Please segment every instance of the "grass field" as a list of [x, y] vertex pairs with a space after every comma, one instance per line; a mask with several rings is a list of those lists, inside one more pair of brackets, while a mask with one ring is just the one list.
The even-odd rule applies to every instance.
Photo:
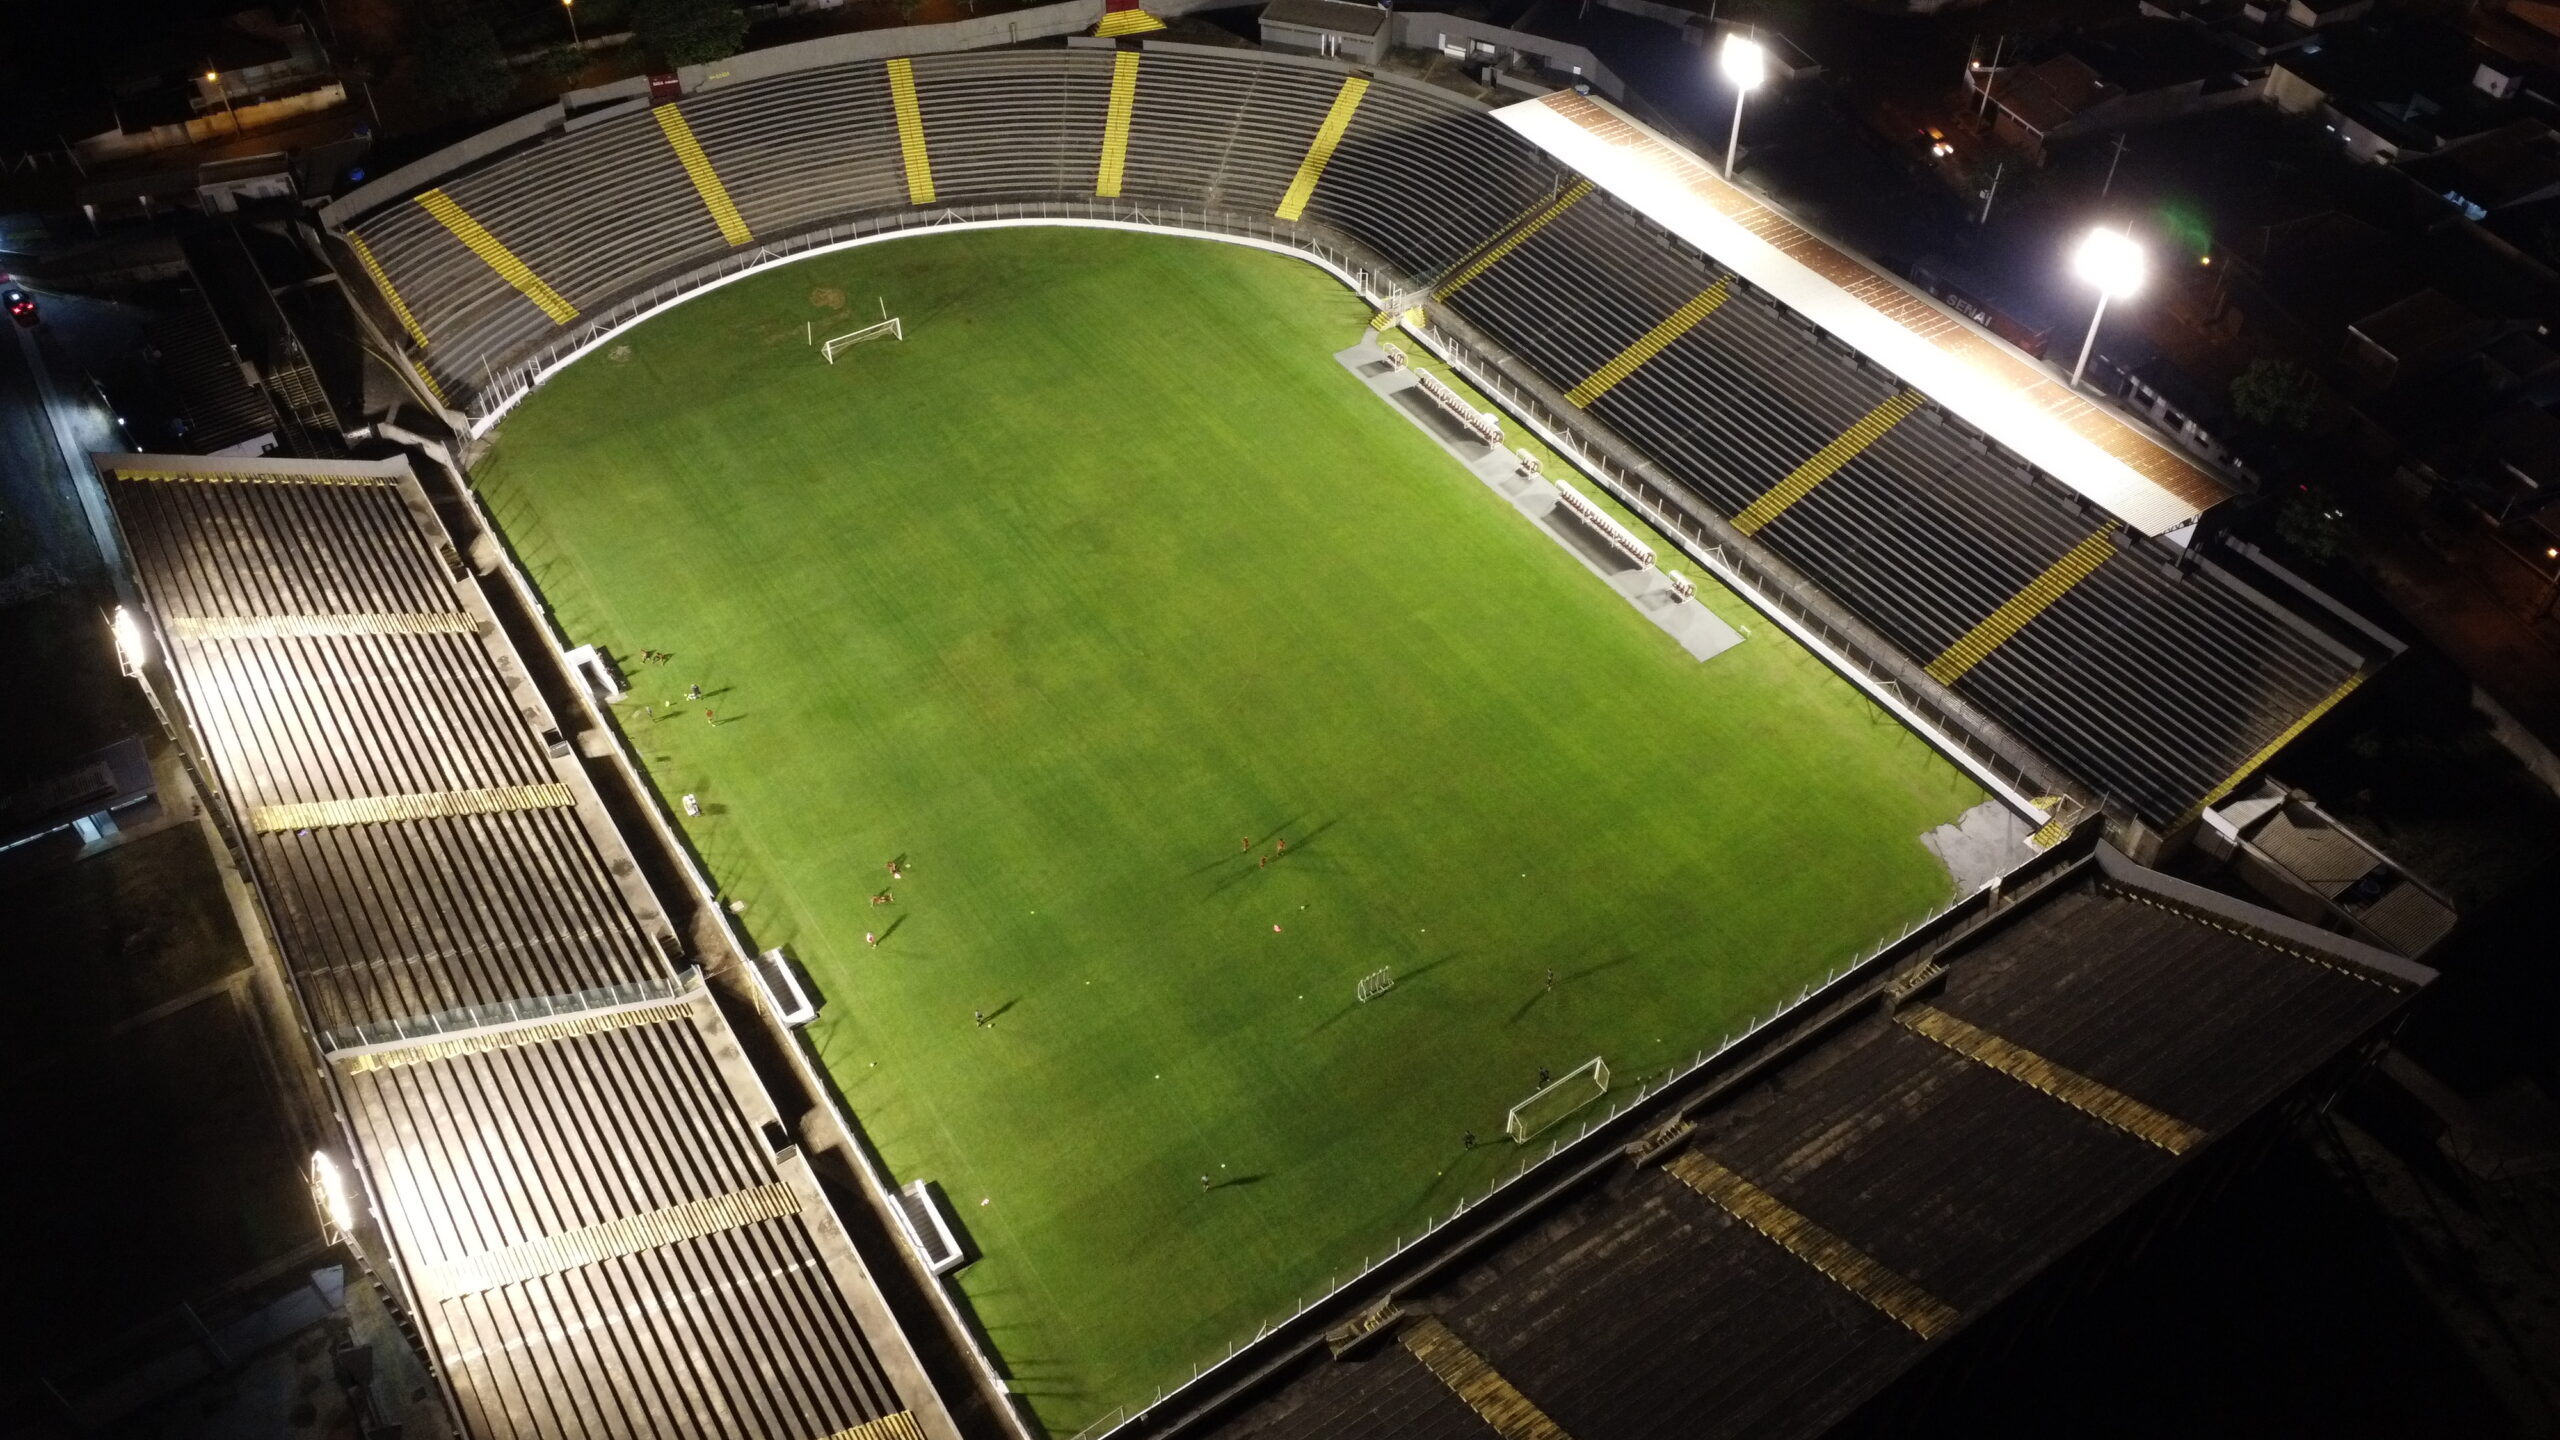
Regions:
[[[565, 373], [511, 417], [479, 481], [572, 636], [677, 659], [636, 673], [640, 702], [703, 685], [706, 701], [624, 715], [663, 792], [702, 797], [689, 834], [761, 943], [794, 946], [829, 997], [814, 1033], [846, 1096], [898, 1176], [938, 1179], [985, 1257], [961, 1276], [970, 1304], [1043, 1419], [1062, 1434], [1176, 1379], [1519, 1164], [1500, 1127], [1538, 1074], [1604, 1054], [1622, 1087], [1658, 1074], [1948, 896], [1951, 882], [1917, 837], [1984, 798], [1974, 785], [1722, 590], [1701, 594], [1754, 638], [1700, 665], [1329, 358], [1357, 337], [1368, 312], [1319, 270], [1274, 255], [1202, 242], [1093, 231], [1011, 230], [898, 241], [799, 263], [688, 303]], [[802, 343], [874, 319], [881, 295], [909, 338], [856, 348], [831, 369]], [[1400, 978], [1386, 997], [1355, 1005], [1354, 982], [1383, 965]]]

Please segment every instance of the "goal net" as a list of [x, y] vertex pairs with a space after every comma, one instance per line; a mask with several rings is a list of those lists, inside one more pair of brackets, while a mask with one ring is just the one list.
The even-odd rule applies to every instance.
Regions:
[[1506, 1118], [1505, 1133], [1517, 1143], [1524, 1144], [1607, 1093], [1611, 1079], [1604, 1060], [1595, 1056], [1512, 1107]]
[[1359, 979], [1354, 995], [1358, 1002], [1364, 1003], [1383, 994], [1394, 986], [1391, 968], [1383, 967]]
[[892, 317], [850, 333], [826, 340], [821, 347], [824, 358], [831, 366], [839, 352], [865, 341], [884, 337], [903, 341], [902, 319]]

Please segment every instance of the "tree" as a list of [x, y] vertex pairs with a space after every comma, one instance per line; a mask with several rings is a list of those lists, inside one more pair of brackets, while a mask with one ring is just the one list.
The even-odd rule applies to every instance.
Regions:
[[2287, 360], [2256, 359], [2231, 383], [2230, 396], [2234, 411], [2246, 420], [2273, 428], [2307, 431], [2317, 418], [2326, 394], [2319, 380], [2307, 368]]
[[2307, 488], [2283, 500], [2274, 519], [2277, 535], [2303, 557], [2321, 565], [2335, 562], [2346, 552], [2349, 536], [2343, 512], [2327, 496]]
[[631, 13], [632, 29], [639, 40], [671, 66], [705, 63], [737, 54], [742, 45], [749, 23], [742, 8], [729, 0], [636, 0]]
[[485, 18], [467, 16], [436, 25], [417, 47], [415, 80], [423, 96], [436, 105], [476, 116], [500, 109], [514, 93], [517, 81], [508, 68], [496, 34]]

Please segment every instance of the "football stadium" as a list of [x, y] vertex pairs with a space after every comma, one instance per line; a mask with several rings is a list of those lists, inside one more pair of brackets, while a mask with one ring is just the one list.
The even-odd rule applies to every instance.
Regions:
[[1445, 1435], [1812, 1435], [1879, 1407], [2127, 1245], [2350, 1067], [2430, 977], [2415, 964], [2150, 868], [2389, 656], [2375, 631], [2214, 531], [2222, 476], [1757, 198], [1605, 99], [1568, 89], [1501, 106], [1342, 61], [1169, 43], [1126, 4], [1063, 43], [974, 48], [932, 26], [814, 41], [587, 92], [393, 171], [321, 207], [315, 237], [410, 396], [400, 459], [99, 458], [136, 597], [117, 638], [198, 767], [269, 917], [343, 1132], [313, 1172], [322, 1213], [398, 1298], [464, 1430], [480, 1436]]

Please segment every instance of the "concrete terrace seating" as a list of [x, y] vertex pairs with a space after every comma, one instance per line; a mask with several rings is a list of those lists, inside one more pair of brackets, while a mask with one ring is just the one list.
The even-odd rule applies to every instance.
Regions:
[[[2346, 682], [2358, 660], [2234, 581], [2116, 528], [2113, 554], [1955, 678], [1954, 687], [2068, 771], [2158, 824], [2173, 820]], [[650, 117], [631, 114], [501, 155], [442, 187], [584, 315], [560, 327], [414, 203], [395, 201], [353, 221], [432, 340], [422, 357], [456, 403], [627, 295], [731, 253]], [[1934, 406], [1920, 405], [1755, 535], [1917, 663], [1937, 658], [2109, 524], [2106, 517]], [[1905, 387], [1750, 286], [1730, 281], [1723, 305], [1597, 397], [1585, 412], [1658, 462], [1718, 514], [1734, 516]], [[1342, 238], [1391, 267], [1384, 283], [1419, 299], [1574, 179], [1470, 101], [1394, 76], [1373, 77], [1305, 212], [1308, 234]], [[1119, 204], [1123, 214], [1171, 206], [1280, 230], [1272, 214], [1351, 70], [1310, 59], [1150, 44], [1141, 54]], [[714, 88], [680, 103], [760, 245], [835, 224], [911, 214], [885, 68], [861, 61]], [[1656, 324], [1726, 276], [1602, 193], [1591, 193], [1449, 293], [1443, 303], [1564, 391], [1600, 369]], [[924, 215], [973, 206], [1093, 204], [1115, 54], [1099, 46], [926, 55], [911, 62], [936, 195]]]
[[[852, 1432], [911, 1438], [932, 1395], [826, 1195], [714, 999], [656, 939], [673, 932], [576, 760], [555, 766], [538, 731], [546, 712], [495, 617], [429, 547], [444, 537], [413, 477], [395, 466], [256, 461], [236, 472], [179, 457], [127, 457], [107, 486], [159, 644], [146, 675], [163, 678], [263, 898], [349, 1145], [324, 1143], [366, 1203], [349, 1211], [377, 1266], [396, 1277], [468, 1433], [489, 1440], [603, 1440], [634, 1435], [779, 1440]], [[381, 796], [523, 801], [455, 813], [355, 813]], [[274, 805], [336, 810], [278, 822]]]
[[[2160, 819], [2238, 770], [2273, 731], [2309, 710], [2346, 678], [2354, 663], [2208, 569], [2171, 577], [2172, 551], [2117, 534], [2119, 552], [1956, 682], [1956, 688], [2003, 718], [2057, 761]], [[2107, 520], [1937, 409], [1923, 406], [1756, 535], [1823, 585], [1909, 655], [1937, 656]], [[1780, 477], [1901, 389], [1900, 383], [1738, 282], [1723, 306], [1598, 399], [1591, 410], [1729, 515], [1738, 514]], [[1718, 276], [1712, 264], [1679, 255], [1641, 220], [1594, 196], [1579, 204], [1452, 297], [1451, 306], [1486, 328], [1561, 389], [1570, 387]]]
[[[669, 971], [572, 808], [550, 807], [371, 824], [287, 828], [251, 836], [252, 853], [286, 949], [322, 1034], [480, 1006], [664, 980]], [[280, 635], [189, 639], [176, 629], [189, 673], [210, 680], [188, 697], [199, 738], [229, 761], [231, 796], [239, 807], [550, 784], [559, 779], [476, 633]], [[458, 614], [463, 609], [450, 585], [427, 578], [423, 555], [406, 567], [380, 563], [378, 545], [413, 528], [397, 491], [385, 486], [117, 482], [116, 505], [137, 561], [156, 577], [154, 603], [174, 627], [196, 617], [255, 618]]]
[[[539, 1255], [547, 1240], [734, 1196], [782, 1212], [787, 1180], [721, 1071], [717, 1050], [734, 1046], [699, 999], [651, 1022], [545, 1043], [357, 1072], [345, 1079], [353, 1123], [384, 1186], [386, 1213], [449, 1355], [468, 1433], [493, 1440], [688, 1434], [804, 1440], [902, 1409], [843, 1290], [829, 1283], [826, 1250], [802, 1211], [667, 1240], [635, 1253], [615, 1253], [498, 1287], [472, 1272], [496, 1257]], [[527, 1143], [543, 1135], [577, 1137], [575, 1146]]]

